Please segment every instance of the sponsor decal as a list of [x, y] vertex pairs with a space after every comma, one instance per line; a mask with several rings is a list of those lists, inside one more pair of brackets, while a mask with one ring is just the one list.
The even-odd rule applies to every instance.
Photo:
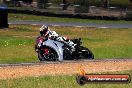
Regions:
[[81, 85], [83, 85], [87, 83], [88, 84], [98, 84], [102, 83], [100, 84], [104, 83], [105, 85], [105, 83], [112, 84], [121, 84], [119, 83], [123, 84], [126, 83], [124, 84], [129, 83], [130, 83], [131, 79], [130, 75], [126, 74], [85, 74], [87, 73], [83, 70], [85, 69], [80, 68], [79, 71], [79, 75], [77, 75], [76, 79], [78, 84]]

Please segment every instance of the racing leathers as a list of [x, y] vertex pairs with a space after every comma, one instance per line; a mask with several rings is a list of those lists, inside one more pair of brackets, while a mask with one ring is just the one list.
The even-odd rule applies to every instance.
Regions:
[[[44, 40], [44, 41], [48, 39], [51, 39], [56, 41], [61, 42], [71, 47], [71, 50], [72, 52], [76, 50], [75, 49], [76, 44], [75, 44], [69, 39], [68, 38], [59, 36], [55, 31], [51, 31], [48, 27], [48, 30], [43, 34], [41, 34], [41, 38], [45, 39]], [[40, 29], [42, 30], [42, 26]], [[41, 43], [42, 43], [42, 42], [41, 41]]]

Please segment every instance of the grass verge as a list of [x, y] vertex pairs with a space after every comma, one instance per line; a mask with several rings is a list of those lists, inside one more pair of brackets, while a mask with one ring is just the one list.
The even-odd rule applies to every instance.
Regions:
[[[126, 84], [86, 84], [83, 86], [79, 86], [76, 81], [75, 75], [71, 75], [71, 76], [66, 75], [64, 76], [49, 76], [33, 77], [28, 77], [16, 79], [0, 80], [0, 88], [63, 88], [61, 87], [66, 88], [130, 88], [132, 87], [132, 83]], [[130, 74], [131, 77], [132, 75], [132, 71], [123, 71], [121, 72], [107, 72], [110, 74]], [[98, 73], [101, 74], [107, 74], [105, 73]]]
[[[55, 31], [61, 36], [66, 36], [70, 38], [82, 38], [83, 45], [82, 43], [82, 45], [88, 48], [94, 53], [95, 57], [95, 59], [102, 58], [100, 59], [111, 58], [132, 58], [132, 40], [131, 42], [132, 36], [132, 29], [108, 29], [90, 28], [84, 27], [80, 28], [72, 27], [51, 27], [49, 28]], [[34, 48], [35, 38], [38, 36], [39, 32], [39, 27], [41, 26], [22, 25], [10, 25], [10, 26], [9, 30], [0, 30], [0, 63], [14, 63], [33, 62], [38, 62], [37, 54], [35, 53]]]
[[98, 23], [99, 24], [110, 23], [114, 24], [112, 23], [132, 23], [132, 21], [126, 21], [122, 20], [116, 21], [101, 20], [87, 19], [72, 18], [68, 18], [54, 17], [40, 16], [33, 15], [19, 14], [11, 14], [10, 12], [8, 20], [9, 18], [9, 20], [18, 21], [35, 21], [50, 22], [66, 22], [66, 23], [70, 22], [74, 22], [87, 23]]

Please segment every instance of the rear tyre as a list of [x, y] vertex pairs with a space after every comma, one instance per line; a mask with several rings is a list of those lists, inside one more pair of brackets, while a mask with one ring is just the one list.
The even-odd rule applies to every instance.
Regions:
[[42, 48], [42, 49], [38, 51], [38, 57], [40, 61], [58, 61], [58, 56], [55, 50], [51, 48]]
[[94, 55], [93, 55], [92, 51], [85, 47], [81, 46], [82, 50], [82, 56], [87, 59], [94, 59]]

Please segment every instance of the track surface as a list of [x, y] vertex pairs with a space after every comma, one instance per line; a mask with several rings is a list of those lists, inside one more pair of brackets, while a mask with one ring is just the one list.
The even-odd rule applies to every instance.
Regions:
[[64, 22], [42, 22], [28, 21], [9, 21], [9, 24], [21, 24], [34, 25], [45, 25], [43, 24], [47, 25], [58, 26], [69, 26], [82, 27], [92, 27], [105, 28], [132, 28], [132, 24], [131, 23], [123, 24], [104, 24], [90, 23], [83, 23], [75, 22], [77, 23], [73, 22], [66, 22], [68, 23]]
[[111, 60], [88, 60], [72, 61], [55, 62], [33, 63], [29, 63], [15, 64], [1, 64], [0, 67], [0, 79], [7, 79], [18, 78], [30, 76], [32, 77], [48, 75], [68, 75], [75, 74], [79, 72], [79, 67], [83, 68], [87, 73], [106, 72], [111, 71], [117, 71], [128, 70], [132, 70], [132, 59], [113, 59]]

